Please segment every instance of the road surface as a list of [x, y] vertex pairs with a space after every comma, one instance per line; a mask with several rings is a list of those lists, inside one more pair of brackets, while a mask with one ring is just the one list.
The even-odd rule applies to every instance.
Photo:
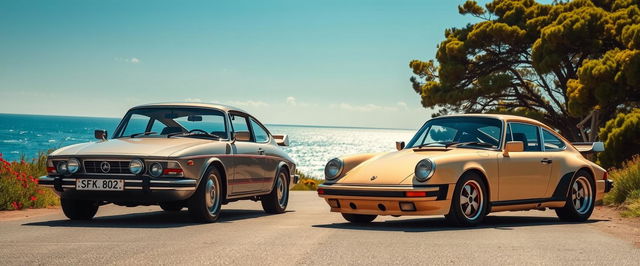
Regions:
[[275, 265], [322, 264], [334, 265], [359, 264], [379, 265], [472, 264], [476, 265], [517, 264], [563, 264], [638, 265], [640, 250], [629, 242], [600, 231], [595, 224], [609, 222], [604, 220], [592, 220], [587, 223], [575, 224], [559, 222], [552, 211], [507, 212], [490, 215], [484, 225], [469, 229], [448, 227], [442, 217], [379, 217], [371, 225], [361, 226], [346, 223], [339, 214], [329, 213], [327, 205], [312, 192], [292, 192], [288, 213], [277, 215], [266, 215], [258, 202], [247, 201], [237, 202], [224, 206], [220, 222], [212, 224], [191, 224], [185, 209], [180, 213], [165, 213], [155, 206], [130, 208], [108, 205], [101, 207], [95, 220], [88, 222], [67, 221], [60, 210], [48, 215], [24, 219], [0, 222], [0, 265], [30, 265], [37, 264], [60, 265], [149, 264], [192, 264]]

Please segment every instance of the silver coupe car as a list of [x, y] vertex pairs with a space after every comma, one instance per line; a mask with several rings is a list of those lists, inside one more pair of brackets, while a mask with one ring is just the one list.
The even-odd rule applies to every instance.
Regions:
[[95, 136], [99, 141], [72, 145], [58, 149], [48, 156], [47, 165], [48, 176], [39, 177], [39, 184], [53, 188], [60, 195], [62, 208], [66, 216], [71, 219], [93, 219], [100, 205], [111, 203], [123, 206], [152, 205], [158, 204], [164, 211], [179, 211], [186, 206], [194, 221], [213, 222], [219, 218], [222, 204], [242, 199], [260, 200], [266, 213], [283, 213], [287, 207], [290, 185], [298, 180], [295, 163], [279, 146], [287, 146], [289, 141], [287, 135], [272, 135], [267, 128], [254, 117], [238, 108], [215, 104], [193, 103], [162, 103], [137, 106], [129, 110], [117, 127], [112, 137], [108, 139], [106, 130], [95, 130]]

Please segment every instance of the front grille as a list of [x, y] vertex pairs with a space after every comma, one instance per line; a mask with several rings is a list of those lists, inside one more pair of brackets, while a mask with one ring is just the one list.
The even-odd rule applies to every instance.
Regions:
[[[129, 169], [129, 165], [130, 161], [84, 161], [84, 168], [86, 173], [94, 174], [131, 174]], [[108, 167], [104, 166], [108, 163]]]

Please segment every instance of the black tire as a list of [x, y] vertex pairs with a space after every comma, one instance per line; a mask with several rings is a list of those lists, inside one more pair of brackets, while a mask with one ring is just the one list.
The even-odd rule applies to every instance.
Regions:
[[[450, 211], [445, 217], [450, 224], [457, 226], [475, 226], [481, 223], [484, 219], [487, 213], [488, 197], [486, 186], [483, 180], [479, 174], [472, 172], [464, 174], [457, 182], [451, 203]], [[465, 198], [466, 202], [461, 202], [461, 198]]]
[[555, 211], [560, 220], [574, 222], [583, 222], [589, 219], [594, 209], [595, 203], [595, 186], [593, 177], [588, 171], [580, 170], [575, 175], [571, 182], [567, 193], [565, 206], [561, 208], [555, 209]]
[[348, 221], [352, 223], [361, 224], [366, 224], [371, 222], [378, 216], [376, 215], [369, 215], [357, 214], [353, 214], [341, 213], [344, 218]]
[[261, 202], [264, 212], [272, 214], [277, 214], [284, 213], [286, 209], [288, 204], [289, 194], [289, 185], [288, 172], [285, 168], [281, 168], [278, 172], [274, 185], [270, 194], [266, 195], [261, 198]]
[[96, 201], [84, 200], [77, 200], [61, 198], [61, 206], [65, 215], [71, 220], [91, 220], [96, 214], [99, 207], [98, 203]]
[[216, 167], [210, 167], [202, 178], [198, 187], [195, 192], [188, 201], [188, 209], [192, 219], [197, 222], [204, 222], [209, 223], [214, 222], [219, 218], [222, 202], [224, 195], [221, 193], [225, 190], [222, 188], [221, 175]]
[[177, 212], [181, 211], [184, 206], [184, 202], [165, 202], [159, 204], [162, 210], [166, 212]]

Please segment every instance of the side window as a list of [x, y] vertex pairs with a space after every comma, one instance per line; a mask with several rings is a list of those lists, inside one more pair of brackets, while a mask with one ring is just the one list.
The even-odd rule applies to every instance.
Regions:
[[129, 120], [123, 133], [122, 136], [129, 136], [133, 134], [140, 133], [144, 133], [149, 122], [150, 118], [150, 117], [138, 114], [133, 114]]
[[558, 151], [562, 150], [566, 147], [565, 143], [553, 134], [545, 129], [543, 129], [543, 136], [545, 151]]
[[251, 119], [251, 127], [253, 131], [253, 135], [255, 139], [256, 142], [266, 142], [269, 140], [269, 136], [266, 130], [253, 119]]
[[524, 151], [541, 151], [540, 139], [538, 127], [533, 125], [526, 124], [520, 123], [510, 123], [509, 126], [510, 131], [507, 132], [507, 141], [523, 141]]
[[247, 117], [242, 116], [238, 115], [231, 115], [231, 123], [233, 128], [233, 132], [239, 132], [241, 131], [250, 132], [248, 124], [248, 120]]

